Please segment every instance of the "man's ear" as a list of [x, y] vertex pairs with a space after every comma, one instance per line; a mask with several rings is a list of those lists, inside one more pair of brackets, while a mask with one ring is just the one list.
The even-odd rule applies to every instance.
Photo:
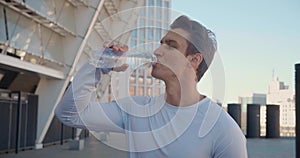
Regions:
[[197, 54], [188, 55], [188, 59], [190, 62], [192, 66], [196, 71], [198, 67], [202, 61], [203, 59], [204, 61], [203, 56], [201, 53], [195, 53]]

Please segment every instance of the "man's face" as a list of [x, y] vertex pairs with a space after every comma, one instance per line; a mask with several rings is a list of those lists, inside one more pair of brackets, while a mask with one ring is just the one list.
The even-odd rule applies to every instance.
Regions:
[[186, 52], [188, 45], [186, 38], [187, 40], [188, 33], [181, 29], [172, 29], [162, 38], [161, 42], [161, 46], [154, 51], [154, 53], [157, 57], [158, 61], [159, 62], [153, 65], [152, 74], [153, 77], [166, 81], [167, 80], [175, 77], [179, 77], [186, 68], [189, 63], [189, 62], [186, 58]]

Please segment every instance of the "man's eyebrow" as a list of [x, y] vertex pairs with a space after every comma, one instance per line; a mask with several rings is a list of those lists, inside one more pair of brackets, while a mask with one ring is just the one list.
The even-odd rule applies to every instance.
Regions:
[[177, 44], [179, 43], [175, 40], [169, 39], [165, 39], [165, 40], [163, 38], [160, 42], [162, 45], [163, 41], [164, 40], [165, 42], [166, 43], [170, 44], [171, 43]]
[[166, 43], [172, 43], [177, 44], [177, 41], [176, 40], [168, 39], [167, 38]]

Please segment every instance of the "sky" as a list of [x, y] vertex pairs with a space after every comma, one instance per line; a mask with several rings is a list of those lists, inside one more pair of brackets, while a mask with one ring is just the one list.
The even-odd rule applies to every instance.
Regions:
[[[238, 0], [216, 1], [218, 0], [172, 0], [172, 8], [177, 12], [187, 15], [193, 19], [198, 21], [211, 30], [216, 34], [218, 43], [218, 51], [221, 61], [220, 65], [223, 65], [225, 76], [224, 80], [225, 88], [225, 97], [220, 99], [226, 102], [238, 102], [238, 96], [253, 93], [267, 93], [268, 89], [268, 85], [272, 78], [273, 70], [275, 75], [279, 77], [279, 80], [284, 82], [292, 88], [295, 87], [294, 77], [295, 72], [294, 67], [295, 63], [300, 63], [300, 0], [250, 0], [246, 1]], [[212, 76], [208, 72], [203, 80], [198, 86], [198, 90], [203, 93], [207, 93], [208, 96], [212, 95], [212, 86], [217, 85], [210, 82]]]

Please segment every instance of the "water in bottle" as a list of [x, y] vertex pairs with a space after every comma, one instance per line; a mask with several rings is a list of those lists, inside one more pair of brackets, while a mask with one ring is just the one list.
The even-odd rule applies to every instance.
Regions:
[[131, 69], [132, 70], [143, 67], [150, 67], [153, 63], [157, 62], [157, 58], [154, 54], [149, 52], [136, 50], [132, 49], [125, 53], [118, 52], [114, 52], [112, 48], [106, 48], [99, 51], [95, 51], [91, 52], [89, 60], [91, 64], [98, 68], [109, 68], [118, 67], [124, 64], [128, 64], [130, 70]]

